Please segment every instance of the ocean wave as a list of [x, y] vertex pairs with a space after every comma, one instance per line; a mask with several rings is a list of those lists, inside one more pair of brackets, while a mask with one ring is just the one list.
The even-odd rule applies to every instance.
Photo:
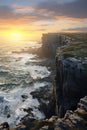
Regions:
[[[45, 82], [40, 83], [38, 82], [34, 83], [31, 87], [23, 88], [25, 87], [17, 87], [13, 89], [10, 90], [9, 93], [1, 91], [0, 92], [0, 123], [4, 122], [8, 120], [8, 122], [10, 125], [12, 127], [18, 123], [20, 122], [21, 118], [25, 116], [27, 113], [28, 112], [24, 111], [25, 107], [26, 109], [28, 108], [32, 108], [32, 113], [34, 116], [34, 117], [38, 119], [43, 118], [45, 117], [43, 113], [38, 110], [39, 105], [40, 105], [37, 99], [33, 99], [31, 94], [30, 93], [40, 87], [44, 87], [45, 85], [49, 85], [49, 83]], [[24, 100], [22, 95], [24, 95], [28, 97]]]
[[[28, 113], [23, 109], [32, 108], [32, 113], [34, 117], [40, 119], [40, 118], [44, 118], [45, 116], [43, 113], [38, 110], [39, 105], [40, 105], [37, 99], [33, 99], [31, 94], [30, 93], [40, 87], [44, 87], [50, 83], [46, 82], [45, 82], [40, 79], [42, 79], [49, 76], [51, 74], [48, 70], [46, 66], [37, 65], [37, 62], [41, 62], [42, 60], [37, 57], [37, 55], [30, 54], [26, 53], [21, 54], [11, 53], [12, 50], [9, 49], [10, 51], [9, 53], [5, 51], [5, 53], [2, 52], [1, 56], [0, 57], [0, 123], [9, 121], [8, 122], [10, 125], [12, 127], [18, 123], [20, 122], [21, 118], [25, 116]], [[15, 50], [14, 48], [13, 50]], [[24, 98], [25, 97], [27, 98]]]

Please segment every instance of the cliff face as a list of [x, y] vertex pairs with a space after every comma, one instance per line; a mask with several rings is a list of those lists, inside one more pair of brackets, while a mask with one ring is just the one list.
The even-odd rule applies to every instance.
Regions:
[[[58, 117], [63, 117], [66, 112], [66, 110], [75, 110], [77, 108], [77, 104], [80, 99], [86, 95], [87, 95], [87, 58], [83, 56], [83, 55], [87, 53], [87, 46], [83, 44], [82, 44], [78, 44], [78, 49], [75, 50], [74, 46], [69, 50], [72, 45], [71, 45], [67, 47], [60, 48], [57, 53], [56, 60], [56, 73], [54, 89], [54, 94], [56, 98], [56, 105], [55, 103], [56, 109], [56, 113], [60, 116]], [[78, 53], [78, 57], [77, 54], [75, 57], [75, 53]], [[82, 49], [81, 45], [84, 47]], [[71, 53], [68, 51], [72, 51], [72, 53]], [[70, 55], [68, 54], [70, 53]], [[71, 55], [72, 54], [72, 57]]]
[[55, 80], [56, 84], [56, 92], [58, 111], [58, 115], [61, 117], [63, 117], [67, 109], [68, 110], [75, 110], [77, 106], [77, 104], [80, 98], [85, 97], [83, 96], [87, 95], [87, 68], [85, 67], [84, 66], [85, 62], [87, 65], [87, 59], [78, 59], [69, 57], [67, 58], [58, 58], [57, 56], [56, 61], [56, 76]]

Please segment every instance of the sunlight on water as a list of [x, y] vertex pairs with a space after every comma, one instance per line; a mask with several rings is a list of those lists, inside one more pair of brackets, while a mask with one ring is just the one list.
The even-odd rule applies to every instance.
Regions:
[[14, 50], [17, 51], [21, 49], [33, 48], [37, 48], [41, 47], [41, 44], [37, 43], [39, 42], [34, 41], [30, 41], [26, 39], [22, 39], [22, 36], [20, 39], [20, 35], [19, 37], [14, 37], [14, 40], [11, 36], [10, 40], [9, 38], [5, 38], [1, 37], [3, 38], [0, 37], [0, 42], [1, 40], [0, 45], [0, 49], [3, 49], [5, 51], [10, 51]]

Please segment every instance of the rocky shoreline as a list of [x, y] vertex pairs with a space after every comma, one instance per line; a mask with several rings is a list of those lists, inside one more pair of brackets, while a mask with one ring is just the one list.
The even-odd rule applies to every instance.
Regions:
[[[39, 109], [45, 113], [46, 117], [46, 119], [41, 120], [37, 120], [30, 114], [24, 117], [16, 127], [10, 130], [86, 130], [87, 128], [87, 86], [87, 39], [85, 39], [85, 44], [84, 42], [80, 40], [80, 36], [76, 38], [76, 34], [72, 35], [68, 34], [60, 34], [50, 33], [48, 34], [44, 34], [42, 38], [42, 48], [36, 51], [38, 55], [43, 57], [47, 57], [47, 62], [44, 62], [40, 64], [45, 64], [52, 71], [51, 75], [48, 80], [52, 82], [52, 87], [46, 86], [43, 88], [38, 89], [34, 92], [31, 93], [33, 97], [38, 99], [40, 103]], [[0, 130], [4, 130], [9, 129], [9, 124], [6, 122], [0, 125]], [[29, 114], [32, 110], [29, 109], [24, 111], [29, 111]], [[25, 95], [22, 95], [23, 98], [28, 98], [23, 96]], [[45, 56], [44, 54], [45, 51]], [[56, 54], [56, 59], [55, 57]]]

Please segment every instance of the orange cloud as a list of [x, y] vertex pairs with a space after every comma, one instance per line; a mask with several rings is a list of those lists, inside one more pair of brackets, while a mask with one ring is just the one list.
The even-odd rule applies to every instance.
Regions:
[[27, 11], [30, 10], [28, 11], [33, 10], [31, 11], [35, 10], [33, 6], [25, 6], [17, 4], [13, 4], [12, 7], [15, 8], [16, 11]]

